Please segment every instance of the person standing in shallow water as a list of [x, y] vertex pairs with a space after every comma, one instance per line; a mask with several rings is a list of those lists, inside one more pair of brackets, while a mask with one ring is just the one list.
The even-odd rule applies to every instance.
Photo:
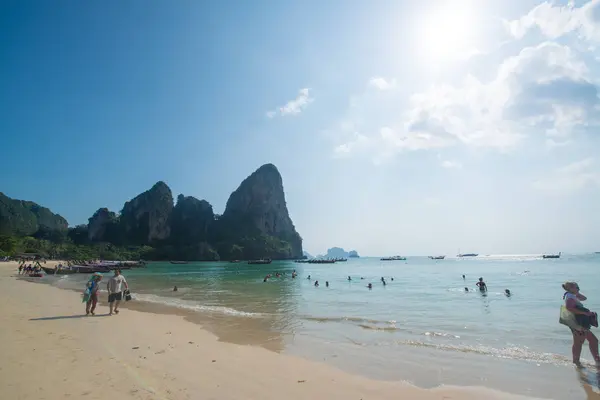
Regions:
[[590, 351], [596, 363], [600, 365], [599, 346], [598, 339], [590, 330], [594, 317], [597, 327], [597, 315], [586, 308], [582, 305], [582, 301], [587, 300], [587, 297], [580, 293], [578, 284], [575, 282], [565, 282], [562, 286], [566, 292], [563, 296], [567, 310], [576, 315], [577, 322], [582, 329], [578, 330], [571, 328], [573, 339], [572, 352], [574, 365], [581, 366], [580, 359], [583, 344], [587, 338]]
[[119, 312], [118, 308], [123, 296], [123, 289], [128, 290], [128, 285], [124, 277], [119, 269], [114, 270], [114, 276], [109, 280], [107, 284], [107, 288], [109, 296], [108, 300], [109, 302], [109, 315], [112, 315], [113, 313], [118, 314]]
[[476, 284], [481, 292], [487, 292], [487, 286], [485, 282], [484, 282], [482, 277], [480, 277], [478, 282]]

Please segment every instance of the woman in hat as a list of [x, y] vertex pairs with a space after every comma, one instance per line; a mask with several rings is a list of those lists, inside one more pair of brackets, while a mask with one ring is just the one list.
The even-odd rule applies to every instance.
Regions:
[[565, 291], [563, 298], [565, 301], [566, 309], [574, 315], [578, 328], [570, 327], [573, 334], [573, 344], [572, 349], [573, 359], [573, 363], [578, 366], [580, 365], [580, 357], [583, 345], [587, 338], [591, 354], [598, 365], [600, 363], [600, 359], [598, 347], [599, 343], [597, 338], [591, 331], [591, 326], [598, 327], [598, 323], [597, 314], [584, 307], [582, 302], [588, 299], [580, 291], [578, 284], [575, 282], [565, 282], [562, 286]]

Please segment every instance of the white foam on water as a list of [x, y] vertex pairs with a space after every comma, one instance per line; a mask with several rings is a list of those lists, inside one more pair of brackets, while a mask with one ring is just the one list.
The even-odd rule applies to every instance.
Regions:
[[265, 314], [240, 311], [229, 307], [219, 306], [212, 306], [202, 305], [196, 302], [183, 300], [175, 298], [170, 298], [149, 294], [135, 294], [134, 292], [133, 296], [135, 300], [151, 303], [164, 305], [197, 312], [211, 313], [250, 318], [262, 317]]

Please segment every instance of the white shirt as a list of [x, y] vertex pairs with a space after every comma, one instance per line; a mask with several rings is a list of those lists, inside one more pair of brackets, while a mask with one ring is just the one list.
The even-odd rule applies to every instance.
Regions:
[[108, 290], [109, 294], [114, 293], [119, 293], [123, 291], [122, 285], [126, 282], [125, 278], [121, 275], [117, 275], [119, 276], [113, 276], [108, 282]]

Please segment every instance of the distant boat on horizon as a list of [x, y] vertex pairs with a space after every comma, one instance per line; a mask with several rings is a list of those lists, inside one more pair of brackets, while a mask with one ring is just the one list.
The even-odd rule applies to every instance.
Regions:
[[441, 260], [445, 259], [445, 255], [442, 255], [438, 256], [429, 256], [428, 258], [432, 259], [433, 260]]
[[560, 252], [557, 254], [543, 254], [542, 257], [544, 259], [556, 259], [560, 258], [562, 253]]
[[388, 257], [380, 258], [380, 261], [405, 261], [406, 259], [406, 257], [398, 256], [394, 256], [392, 257]]
[[461, 253], [456, 256], [460, 258], [467, 257], [476, 257], [480, 254], [476, 253]]
[[188, 262], [186, 261], [170, 261], [171, 264], [188, 264]]

